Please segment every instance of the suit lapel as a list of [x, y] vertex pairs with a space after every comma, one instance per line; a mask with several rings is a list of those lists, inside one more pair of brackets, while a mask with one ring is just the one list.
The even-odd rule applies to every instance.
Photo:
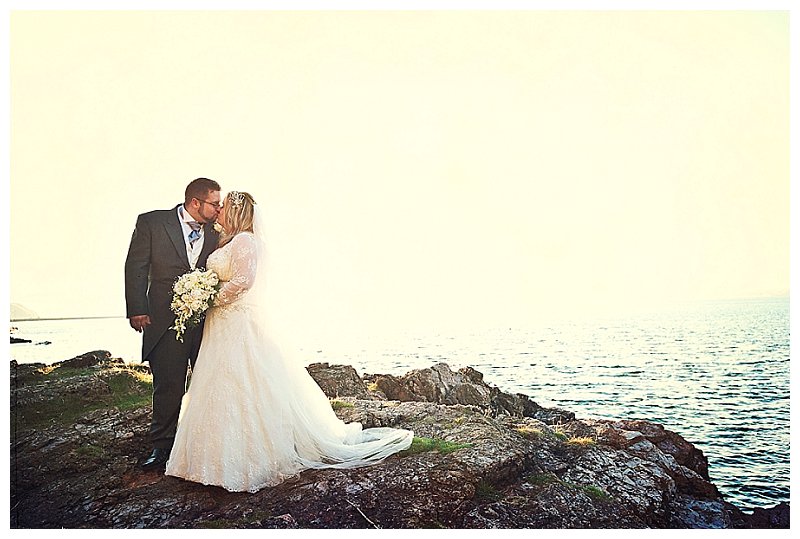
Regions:
[[189, 263], [186, 246], [183, 236], [181, 225], [178, 217], [177, 210], [178, 206], [176, 206], [171, 213], [171, 216], [165, 221], [164, 225], [168, 235], [172, 242], [180, 258], [185, 264], [186, 268], [190, 268]]

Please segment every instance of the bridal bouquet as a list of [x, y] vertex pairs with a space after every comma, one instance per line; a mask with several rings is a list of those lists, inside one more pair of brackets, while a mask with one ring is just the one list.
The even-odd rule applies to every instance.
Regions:
[[175, 325], [169, 329], [176, 329], [176, 339], [183, 342], [183, 335], [187, 329], [198, 325], [218, 294], [221, 286], [219, 279], [215, 272], [211, 270], [203, 270], [199, 268], [180, 276], [173, 286], [174, 294], [170, 309], [176, 314]]

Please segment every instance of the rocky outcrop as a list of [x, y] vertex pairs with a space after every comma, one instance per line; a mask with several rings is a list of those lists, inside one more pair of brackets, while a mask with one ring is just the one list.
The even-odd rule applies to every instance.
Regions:
[[111, 364], [120, 365], [125, 363], [118, 359], [112, 359], [110, 352], [102, 350], [97, 351], [92, 351], [58, 363], [58, 367], [64, 369], [75, 368], [94, 367], [100, 365], [107, 365]]
[[334, 365], [332, 366], [327, 363], [313, 363], [307, 367], [308, 373], [312, 376], [323, 391], [329, 398], [348, 397], [352, 397], [362, 399], [371, 399], [370, 395], [366, 386], [353, 367], [344, 365]]
[[516, 417], [531, 417], [539, 419], [549, 424], [561, 423], [575, 419], [575, 413], [553, 408], [549, 409], [541, 407], [522, 394], [509, 394], [483, 382], [483, 374], [470, 367], [463, 368], [456, 372], [452, 371], [446, 363], [439, 363], [430, 368], [414, 370], [401, 377], [379, 374], [365, 376], [365, 380], [374, 385], [376, 394], [389, 400], [430, 402], [447, 405], [458, 404], [476, 406], [493, 417], [508, 415]]
[[[788, 508], [751, 518], [723, 500], [709, 478], [705, 455], [677, 434], [646, 421], [565, 420], [562, 424], [491, 405], [493, 395], [476, 371], [454, 373], [440, 363], [427, 374], [409, 373], [406, 397], [428, 395], [436, 400], [413, 398], [388, 400], [378, 393], [376, 378], [365, 377], [366, 399], [350, 367], [319, 364], [308, 369], [343, 405], [335, 411], [345, 421], [360, 421], [365, 427], [388, 426], [413, 429], [417, 438], [410, 449], [373, 466], [351, 470], [307, 470], [277, 486], [253, 494], [235, 493], [137, 469], [136, 462], [148, 449], [150, 408], [140, 382], [146, 367], [125, 364], [97, 352], [91, 357], [53, 366], [12, 364], [11, 527], [16, 528], [545, 528], [682, 528], [787, 527]], [[477, 403], [464, 404], [455, 400], [476, 397]]]

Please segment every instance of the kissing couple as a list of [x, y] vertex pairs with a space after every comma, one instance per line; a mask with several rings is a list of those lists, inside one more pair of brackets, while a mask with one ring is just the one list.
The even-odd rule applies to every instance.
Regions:
[[[153, 408], [150, 435], [153, 450], [139, 465], [146, 470], [165, 470], [165, 474], [204, 484], [220, 486], [228, 490], [253, 492], [275, 485], [307, 468], [352, 468], [376, 463], [410, 446], [414, 435], [410, 430], [387, 428], [363, 429], [361, 423], [345, 423], [336, 417], [328, 399], [302, 364], [285, 357], [266, 331], [270, 305], [266, 299], [266, 251], [264, 221], [258, 204], [248, 192], [230, 191], [222, 200], [220, 184], [207, 178], [197, 178], [186, 186], [184, 202], [171, 209], [151, 211], [138, 216], [125, 264], [125, 288], [128, 319], [132, 328], [143, 333], [142, 361], [148, 361], [153, 377]], [[176, 338], [172, 309], [173, 285], [180, 276], [203, 266], [215, 272], [222, 284], [202, 324], [186, 329], [182, 341]], [[189, 366], [192, 371], [190, 389], [185, 390]]]

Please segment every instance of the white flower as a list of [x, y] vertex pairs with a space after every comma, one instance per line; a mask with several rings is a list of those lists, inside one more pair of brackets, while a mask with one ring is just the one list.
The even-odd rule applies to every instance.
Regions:
[[171, 304], [171, 309], [176, 315], [175, 325], [169, 329], [176, 329], [176, 338], [181, 341], [187, 328], [195, 326], [200, 323], [204, 314], [211, 305], [218, 292], [220, 284], [219, 278], [213, 270], [204, 271], [196, 269], [178, 278], [173, 286], [174, 295]]

